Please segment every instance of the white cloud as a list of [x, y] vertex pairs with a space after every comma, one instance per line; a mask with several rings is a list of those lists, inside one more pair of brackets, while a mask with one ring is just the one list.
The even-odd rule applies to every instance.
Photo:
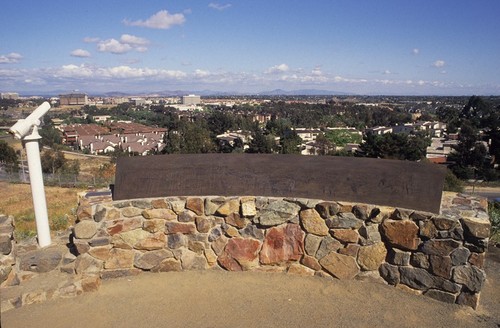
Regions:
[[231, 7], [233, 5], [229, 3], [225, 4], [213, 3], [211, 3], [207, 6], [210, 8], [215, 9], [221, 11], [222, 11]]
[[145, 20], [140, 20], [134, 21], [124, 20], [123, 23], [130, 26], [137, 26], [150, 28], [157, 29], [168, 29], [175, 25], [181, 25], [185, 22], [185, 18], [183, 14], [179, 13], [175, 14], [171, 14], [166, 10], [161, 10]]
[[267, 74], [272, 74], [281, 73], [289, 71], [289, 66], [286, 64], [285, 63], [271, 67], [264, 72]]
[[384, 70], [382, 73], [385, 75], [389, 75], [393, 73], [389, 70]]
[[196, 69], [194, 73], [194, 76], [199, 78], [203, 78], [209, 76], [210, 74], [210, 72], [205, 70], [197, 69]]
[[444, 60], [436, 60], [436, 61], [432, 63], [432, 67], [433, 66], [437, 68], [444, 67], [446, 63], [445, 62]]
[[321, 67], [316, 67], [312, 70], [311, 74], [314, 76], [321, 76], [323, 73], [321, 69]]
[[113, 39], [103, 40], [105, 41], [100, 41], [97, 46], [98, 51], [103, 52], [109, 52], [115, 54], [123, 54], [131, 50], [132, 50], [132, 46], [128, 44], [121, 43], [121, 42], [117, 40], [112, 38]]
[[124, 44], [128, 44], [132, 46], [144, 46], [149, 44], [150, 43], [147, 39], [139, 37], [132, 35], [127, 34], [123, 34], [120, 39], [120, 42]]
[[75, 49], [69, 54], [74, 57], [84, 58], [91, 57], [91, 53], [86, 50], [82, 49]]
[[100, 38], [94, 37], [86, 37], [82, 40], [86, 43], [95, 43], [100, 41]]
[[414, 55], [418, 55], [420, 51], [418, 48], [414, 48], [413, 50], [412, 48], [412, 54]]
[[23, 57], [21, 54], [12, 52], [6, 55], [0, 55], [0, 64], [9, 64], [18, 63]]

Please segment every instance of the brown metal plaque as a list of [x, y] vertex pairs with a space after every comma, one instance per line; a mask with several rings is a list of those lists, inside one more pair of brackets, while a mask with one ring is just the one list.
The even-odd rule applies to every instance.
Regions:
[[113, 198], [117, 200], [142, 198], [176, 196], [242, 196], [246, 195], [276, 197], [292, 197], [355, 202], [406, 208], [437, 213], [439, 212], [445, 173], [445, 168], [432, 164], [380, 159], [321, 156], [256, 154], [185, 154], [181, 155], [162, 155], [142, 157], [118, 157]]

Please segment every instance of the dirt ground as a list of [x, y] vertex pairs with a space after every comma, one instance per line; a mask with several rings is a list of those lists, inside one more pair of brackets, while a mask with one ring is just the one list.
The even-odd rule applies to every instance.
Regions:
[[2, 327], [115, 327], [500, 327], [500, 248], [492, 248], [487, 264], [488, 279], [482, 293], [480, 307], [475, 311], [467, 307], [442, 303], [423, 296], [417, 296], [383, 284], [355, 281], [327, 280], [323, 278], [260, 273], [200, 272], [186, 272], [147, 274], [104, 282], [99, 291], [70, 299], [59, 299], [8, 311], [2, 314]]

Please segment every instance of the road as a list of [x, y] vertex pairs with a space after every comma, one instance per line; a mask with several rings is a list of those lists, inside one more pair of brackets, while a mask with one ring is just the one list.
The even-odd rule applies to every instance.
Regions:
[[466, 187], [465, 190], [466, 193], [480, 196], [485, 197], [489, 200], [494, 200], [492, 199], [500, 198], [500, 187], [477, 187], [477, 185], [474, 189], [474, 192], [472, 192], [472, 187]]

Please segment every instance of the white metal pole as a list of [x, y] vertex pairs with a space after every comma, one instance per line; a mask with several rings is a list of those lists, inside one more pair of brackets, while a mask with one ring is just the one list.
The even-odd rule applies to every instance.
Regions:
[[28, 167], [35, 215], [39, 246], [44, 247], [49, 246], [51, 242], [50, 230], [47, 211], [46, 199], [43, 180], [39, 147], [39, 141], [41, 137], [38, 133], [36, 124], [31, 134], [23, 138], [27, 154]]

